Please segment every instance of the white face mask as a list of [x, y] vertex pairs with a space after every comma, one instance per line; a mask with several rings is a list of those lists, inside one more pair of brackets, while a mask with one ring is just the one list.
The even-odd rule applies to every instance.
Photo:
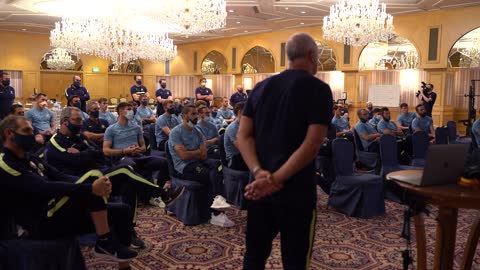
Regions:
[[203, 82], [202, 81], [201, 86], [205, 87], [207, 85], [205, 84], [207, 83]]
[[194, 128], [195, 126], [195, 125], [192, 121], [188, 121], [187, 125], [191, 128]]
[[210, 116], [206, 116], [204, 119], [205, 122], [210, 122], [212, 120]]
[[134, 114], [133, 110], [128, 110], [125, 116], [128, 120], [133, 120], [134, 116]]

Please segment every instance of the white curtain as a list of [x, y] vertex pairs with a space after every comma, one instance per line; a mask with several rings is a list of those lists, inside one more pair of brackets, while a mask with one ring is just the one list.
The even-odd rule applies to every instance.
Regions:
[[225, 97], [230, 98], [230, 97], [236, 90], [234, 85], [235, 83], [235, 76], [233, 75], [214, 75], [212, 90], [214, 97]]
[[167, 81], [167, 89], [171, 90], [174, 97], [175, 98], [189, 97], [193, 97], [194, 90], [197, 86], [196, 81], [194, 76], [186, 75], [182, 75], [178, 76], [157, 76], [157, 89], [161, 87], [158, 82], [161, 78], [165, 78]]
[[345, 92], [344, 87], [344, 73], [340, 71], [330, 71], [326, 72], [318, 72], [315, 76], [329, 85], [332, 91], [333, 99], [336, 100], [340, 99], [341, 97], [342, 92]]
[[[471, 68], [469, 69], [460, 69], [455, 73], [454, 84], [452, 91], [450, 91], [452, 96], [453, 103], [456, 109], [468, 109], [469, 98], [463, 96], [469, 93], [470, 86], [471, 84], [471, 80], [480, 80], [480, 68]], [[476, 95], [480, 95], [480, 82], [475, 82]], [[476, 101], [475, 108], [479, 109], [480, 103], [480, 98], [477, 96]]]

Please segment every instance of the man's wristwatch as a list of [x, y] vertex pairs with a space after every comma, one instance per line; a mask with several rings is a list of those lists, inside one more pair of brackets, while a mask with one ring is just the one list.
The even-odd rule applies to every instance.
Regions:
[[252, 170], [251, 172], [254, 177], [256, 173], [260, 170], [261, 170], [260, 166], [255, 166]]

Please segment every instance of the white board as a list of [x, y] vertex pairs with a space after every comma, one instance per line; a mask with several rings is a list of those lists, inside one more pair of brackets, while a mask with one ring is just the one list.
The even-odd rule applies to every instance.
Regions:
[[370, 85], [368, 93], [368, 101], [372, 102], [374, 107], [398, 107], [400, 103], [400, 99], [401, 85]]

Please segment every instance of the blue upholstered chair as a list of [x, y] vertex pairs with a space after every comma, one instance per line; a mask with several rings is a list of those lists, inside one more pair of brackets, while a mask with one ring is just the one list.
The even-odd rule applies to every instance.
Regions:
[[169, 211], [173, 212], [182, 223], [186, 225], [195, 225], [204, 223], [208, 221], [210, 217], [210, 206], [211, 204], [208, 187], [200, 183], [186, 179], [182, 179], [179, 174], [175, 171], [171, 154], [168, 145], [168, 140], [165, 146], [166, 159], [167, 157], [169, 172], [173, 186], [184, 186], [185, 190], [182, 196], [169, 206]]
[[378, 161], [379, 157], [378, 153], [373, 152], [369, 152], [365, 149], [363, 149], [363, 146], [360, 139], [358, 132], [354, 129], [353, 128], [354, 132], [355, 151], [358, 161], [359, 161], [363, 164], [366, 165], [371, 168], [375, 168], [375, 172], [379, 174], [380, 168], [379, 163]]
[[435, 144], [449, 144], [449, 129], [447, 128], [441, 127], [437, 127], [435, 130]]
[[423, 167], [425, 164], [426, 153], [430, 142], [430, 139], [428, 135], [425, 131], [417, 131], [413, 133], [412, 138], [412, 150], [413, 154], [412, 159], [411, 166], [418, 166]]
[[461, 138], [458, 136], [457, 135], [457, 130], [456, 123], [453, 121], [447, 121], [448, 134], [449, 138], [449, 143], [452, 144], [458, 143], [463, 144], [467, 144], [471, 143], [471, 139], [469, 138]]
[[383, 186], [383, 180], [381, 176], [370, 174], [356, 174], [353, 170], [353, 145], [349, 140], [341, 139], [335, 139], [332, 144], [333, 152], [333, 158], [336, 175], [335, 180], [331, 187], [329, 196], [328, 205], [341, 212], [349, 216], [361, 218], [370, 218], [381, 215], [385, 213], [385, 208]]
[[249, 181], [250, 177], [250, 171], [245, 171], [235, 170], [228, 167], [225, 150], [224, 143], [224, 133], [219, 138], [219, 142], [220, 158], [222, 163], [223, 169], [223, 177], [225, 192], [225, 197], [227, 201], [231, 203], [237, 207], [242, 210], [246, 209], [246, 205], [247, 201], [244, 196], [245, 188]]

